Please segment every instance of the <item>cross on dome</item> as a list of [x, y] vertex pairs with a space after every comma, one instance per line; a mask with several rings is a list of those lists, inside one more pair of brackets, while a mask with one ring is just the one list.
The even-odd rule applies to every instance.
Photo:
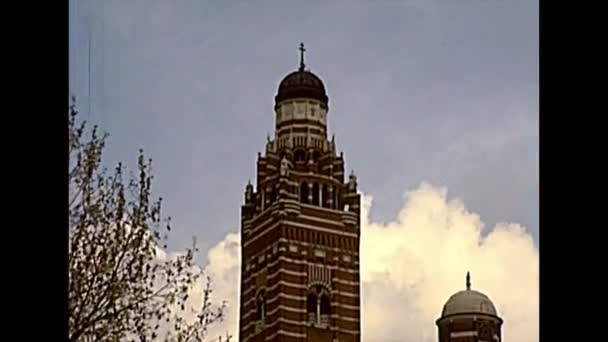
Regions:
[[304, 61], [304, 53], [306, 50], [304, 47], [304, 43], [300, 43], [299, 52], [300, 50], [300, 66], [299, 70], [302, 71], [304, 71], [305, 66]]

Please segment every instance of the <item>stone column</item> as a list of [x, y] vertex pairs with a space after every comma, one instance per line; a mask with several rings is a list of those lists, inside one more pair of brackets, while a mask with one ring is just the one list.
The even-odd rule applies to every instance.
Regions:
[[322, 191], [323, 185], [321, 184], [319, 184], [319, 206], [322, 207], [323, 207], [323, 200]]

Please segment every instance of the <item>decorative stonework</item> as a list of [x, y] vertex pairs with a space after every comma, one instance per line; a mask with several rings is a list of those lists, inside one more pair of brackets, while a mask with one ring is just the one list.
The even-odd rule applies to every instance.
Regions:
[[327, 289], [331, 289], [331, 271], [329, 268], [322, 265], [314, 264], [309, 264], [308, 271], [308, 286], [310, 287], [316, 285], [321, 285]]
[[308, 71], [301, 70], [288, 76], [281, 83], [276, 99], [276, 131], [267, 138], [264, 155], [258, 154], [256, 183], [247, 183], [241, 213], [242, 265], [240, 306], [239, 335], [241, 341], [273, 341], [360, 342], [360, 301], [359, 264], [350, 261], [358, 256], [360, 232], [360, 201], [354, 172], [346, 181], [343, 153], [338, 154], [334, 137], [328, 140], [327, 133], [328, 102], [322, 81]]

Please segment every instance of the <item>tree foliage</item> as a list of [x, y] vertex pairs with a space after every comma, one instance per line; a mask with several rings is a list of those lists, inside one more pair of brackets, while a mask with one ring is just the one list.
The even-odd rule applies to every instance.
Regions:
[[69, 111], [69, 254], [68, 258], [69, 274], [69, 341], [202, 341], [207, 333], [208, 327], [223, 318], [225, 305], [214, 306], [211, 301], [211, 281], [207, 277], [202, 302], [194, 307], [189, 305], [188, 297], [191, 289], [205, 278], [194, 262], [195, 245], [177, 256], [169, 256], [164, 251], [171, 227], [170, 219], [161, 216], [161, 199], [152, 200], [151, 189], [152, 183], [151, 162], [140, 149], [135, 175], [126, 176], [122, 163], [110, 170], [102, 167], [102, 155], [108, 134], [99, 134], [97, 126], [88, 129], [86, 122], [79, 120], [73, 98]]

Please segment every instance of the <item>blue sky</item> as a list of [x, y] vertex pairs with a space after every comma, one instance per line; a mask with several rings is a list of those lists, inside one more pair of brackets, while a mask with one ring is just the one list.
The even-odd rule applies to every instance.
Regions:
[[[305, 42], [307, 66], [324, 80], [330, 100], [329, 129], [335, 135], [339, 151], [344, 151], [348, 169], [356, 170], [361, 190], [375, 198], [371, 216], [376, 222], [392, 221], [404, 202], [403, 194], [425, 181], [448, 189], [448, 197], [458, 197], [490, 227], [499, 222], [515, 222], [527, 227], [538, 245], [538, 2], [521, 0], [400, 1], [396, 0], [272, 1], [134, 0], [70, 1], [70, 91], [75, 94], [83, 116], [111, 134], [105, 157], [108, 165], [121, 161], [135, 167], [138, 148], [142, 148], [154, 161], [156, 194], [164, 198], [165, 213], [173, 217], [172, 249], [187, 247], [195, 234], [203, 251], [239, 229], [243, 191], [248, 179], [255, 180], [255, 161], [274, 125], [273, 100], [280, 79], [298, 67], [298, 43]], [[90, 96], [88, 86], [88, 36], [92, 37]]]

